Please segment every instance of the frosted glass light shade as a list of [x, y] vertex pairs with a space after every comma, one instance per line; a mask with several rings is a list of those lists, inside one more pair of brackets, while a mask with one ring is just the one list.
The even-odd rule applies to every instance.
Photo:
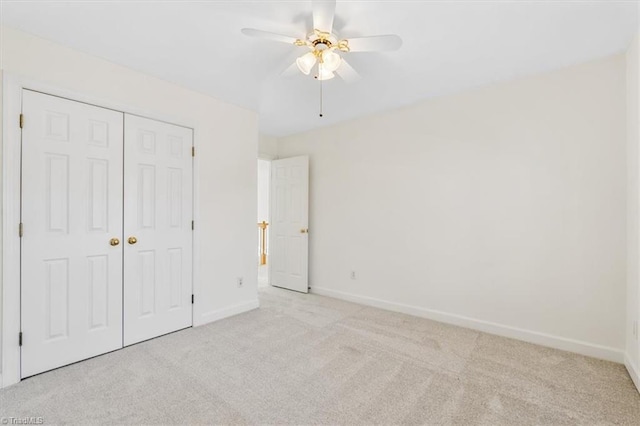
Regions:
[[323, 68], [331, 72], [336, 71], [339, 67], [341, 63], [342, 59], [338, 54], [330, 50], [326, 50], [322, 52]]
[[331, 71], [322, 66], [320, 66], [318, 74], [317, 79], [322, 81], [331, 79], [335, 77], [335, 74]]
[[301, 72], [305, 74], [308, 76], [316, 62], [316, 56], [311, 52], [310, 52], [296, 59], [296, 63]]

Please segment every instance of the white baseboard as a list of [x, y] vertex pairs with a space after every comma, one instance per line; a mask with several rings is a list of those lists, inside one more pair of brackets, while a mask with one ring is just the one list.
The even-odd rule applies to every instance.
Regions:
[[217, 310], [211, 311], [204, 314], [199, 318], [197, 322], [194, 319], [194, 326], [202, 325], [216, 321], [236, 315], [255, 309], [259, 307], [259, 300], [255, 299], [250, 301], [244, 302], [224, 308]]
[[623, 351], [618, 349], [533, 331], [518, 328], [448, 313], [415, 306], [392, 302], [320, 287], [311, 287], [311, 293], [331, 297], [387, 310], [416, 316], [501, 336], [576, 353], [583, 355], [620, 363], [625, 361]]
[[640, 392], [640, 371], [630, 358], [626, 352], [624, 358], [624, 364], [637, 390]]

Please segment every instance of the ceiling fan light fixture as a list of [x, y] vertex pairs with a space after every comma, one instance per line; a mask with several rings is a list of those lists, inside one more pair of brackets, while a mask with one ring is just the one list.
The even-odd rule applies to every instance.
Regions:
[[322, 53], [323, 68], [328, 71], [332, 72], [337, 70], [341, 64], [342, 58], [338, 54], [331, 50], [324, 50]]
[[312, 69], [316, 62], [316, 57], [313, 52], [309, 52], [304, 55], [296, 59], [296, 63], [300, 71], [306, 75], [309, 75]]

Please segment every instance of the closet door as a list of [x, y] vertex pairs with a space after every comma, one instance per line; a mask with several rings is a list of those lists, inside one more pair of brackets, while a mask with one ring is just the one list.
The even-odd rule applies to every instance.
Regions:
[[125, 178], [124, 243], [124, 344], [128, 345], [184, 328], [192, 326], [192, 129], [125, 114], [125, 145], [124, 174]]
[[122, 346], [122, 246], [121, 242], [123, 198], [122, 182], [123, 113], [26, 90], [23, 94], [24, 127], [22, 135], [22, 221], [24, 228], [21, 251], [21, 328], [23, 335], [22, 358], [22, 378], [123, 347]]

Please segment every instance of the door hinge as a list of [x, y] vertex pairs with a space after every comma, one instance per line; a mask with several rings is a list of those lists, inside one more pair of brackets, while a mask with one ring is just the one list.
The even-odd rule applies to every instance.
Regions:
[[24, 127], [24, 115], [21, 113], [19, 117], [19, 125], [21, 129]]
[[192, 293], [191, 302], [193, 305], [194, 303], [194, 296]]
[[19, 237], [22, 238], [23, 236], [23, 223], [19, 223]]
[[22, 346], [23, 342], [23, 333], [21, 332], [19, 332], [19, 346]]
[[192, 230], [194, 230], [194, 220], [192, 220], [191, 225]]
[[196, 147], [192, 146], [192, 157], [195, 157], [195, 148]]

